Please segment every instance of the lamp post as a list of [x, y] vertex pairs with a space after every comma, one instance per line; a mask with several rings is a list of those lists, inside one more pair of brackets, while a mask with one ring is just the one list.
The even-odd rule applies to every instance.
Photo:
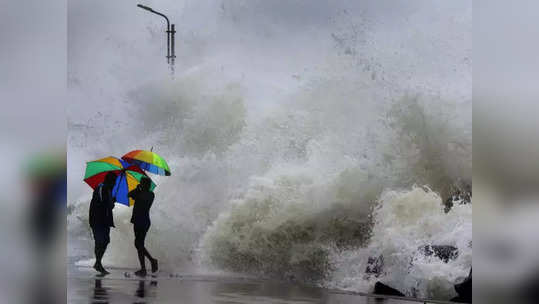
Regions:
[[148, 11], [158, 15], [164, 17], [167, 23], [167, 31], [166, 29], [167, 37], [167, 62], [170, 66], [172, 75], [174, 75], [175, 54], [175, 43], [174, 34], [176, 33], [174, 24], [171, 25], [169, 20], [167, 16], [159, 12], [158, 12], [147, 6], [139, 4], [137, 4], [137, 7], [141, 8]]

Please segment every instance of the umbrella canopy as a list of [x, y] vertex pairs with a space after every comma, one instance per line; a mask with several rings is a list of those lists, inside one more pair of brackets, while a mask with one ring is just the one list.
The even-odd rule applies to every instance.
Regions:
[[171, 174], [169, 167], [165, 160], [155, 152], [144, 150], [135, 150], [123, 155], [122, 159], [132, 164], [137, 166], [146, 171], [156, 174], [161, 175], [170, 176]]
[[[128, 198], [128, 192], [136, 188], [142, 177], [148, 177], [138, 166], [130, 164], [123, 160], [113, 157], [107, 157], [96, 161], [87, 162], [86, 170], [84, 180], [88, 185], [94, 189], [103, 182], [107, 173], [112, 172], [117, 176], [113, 191], [113, 196], [115, 196], [117, 202], [131, 207], [134, 203], [133, 199]], [[156, 185], [155, 185], [152, 180], [150, 189], [152, 192]]]

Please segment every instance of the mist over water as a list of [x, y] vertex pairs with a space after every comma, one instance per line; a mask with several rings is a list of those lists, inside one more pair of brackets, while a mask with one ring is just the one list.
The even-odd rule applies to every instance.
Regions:
[[[467, 275], [471, 266], [472, 206], [456, 204], [446, 215], [442, 204], [455, 190], [471, 184], [472, 153], [471, 118], [471, 4], [465, 1], [448, 3], [383, 1], [320, 3], [248, 1], [222, 2], [214, 1], [153, 1], [151, 6], [169, 8], [178, 29], [176, 78], [170, 80], [164, 58], [162, 24], [135, 10], [118, 21], [106, 14], [96, 26], [102, 33], [93, 33], [84, 41], [74, 34], [97, 21], [83, 19], [74, 28], [70, 45], [70, 91], [73, 101], [69, 108], [68, 199], [69, 255], [76, 261], [92, 258], [92, 242], [87, 219], [91, 191], [82, 181], [86, 161], [152, 147], [169, 162], [172, 177], [152, 177], [157, 186], [147, 247], [167, 271], [231, 272], [273, 277], [338, 288], [368, 292], [378, 279], [410, 295], [443, 298], [452, 297], [454, 281]], [[117, 206], [114, 211], [116, 225], [104, 264], [135, 267], [136, 262], [129, 208]], [[417, 248], [427, 244], [456, 246], [459, 250], [458, 258], [447, 263], [419, 254]], [[365, 274], [368, 257], [384, 256], [384, 272], [377, 277]], [[132, 4], [120, 1], [108, 7], [114, 12]], [[129, 37], [118, 34], [127, 27], [136, 29]], [[91, 51], [96, 62], [86, 62]]]

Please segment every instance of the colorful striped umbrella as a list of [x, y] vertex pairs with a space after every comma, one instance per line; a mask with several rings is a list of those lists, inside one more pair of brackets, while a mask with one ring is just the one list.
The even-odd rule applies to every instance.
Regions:
[[168, 165], [164, 159], [156, 153], [151, 151], [143, 150], [135, 150], [123, 155], [122, 159], [147, 171], [155, 174], [168, 176], [172, 175], [168, 166]]
[[[103, 182], [107, 173], [112, 172], [117, 175], [116, 182], [113, 191], [113, 196], [115, 196], [117, 202], [131, 207], [134, 203], [133, 199], [128, 198], [128, 192], [136, 188], [142, 177], [147, 176], [138, 166], [130, 164], [123, 160], [113, 157], [107, 157], [105, 158], [93, 161], [87, 163], [84, 181], [93, 189]], [[156, 185], [152, 181], [150, 189], [152, 192]]]

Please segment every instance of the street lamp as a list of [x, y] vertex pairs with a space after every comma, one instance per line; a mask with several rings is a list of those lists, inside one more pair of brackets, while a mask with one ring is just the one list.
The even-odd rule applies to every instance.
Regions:
[[172, 73], [174, 73], [174, 65], [176, 56], [175, 55], [175, 45], [174, 34], [176, 33], [174, 24], [171, 25], [169, 21], [168, 17], [161, 13], [156, 11], [149, 7], [144, 5], [138, 4], [137, 3], [137, 7], [148, 11], [158, 15], [164, 17], [167, 23], [167, 31], [166, 29], [167, 37], [167, 63], [170, 65]]

